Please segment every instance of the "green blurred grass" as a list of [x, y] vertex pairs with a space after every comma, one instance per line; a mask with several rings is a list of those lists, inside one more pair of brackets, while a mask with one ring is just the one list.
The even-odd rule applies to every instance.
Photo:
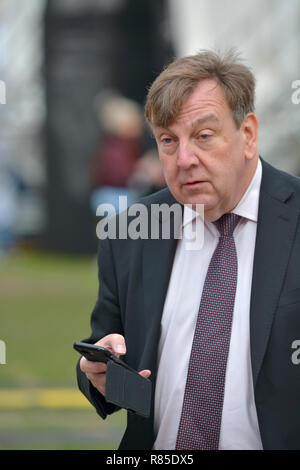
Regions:
[[34, 409], [34, 410], [15, 411], [11, 410], [0, 412], [0, 450], [104, 450], [117, 449], [123, 433], [121, 422], [121, 417], [125, 418], [123, 412], [110, 416], [104, 422], [99, 418], [93, 410], [67, 410], [63, 411]]
[[0, 380], [2, 386], [48, 386], [52, 384], [66, 386], [75, 386], [74, 366], [79, 356], [72, 348], [72, 343], [90, 335], [90, 329], [89, 324], [91, 311], [95, 303], [97, 294], [97, 271], [95, 258], [77, 258], [39, 253], [17, 252], [4, 260], [0, 260], [0, 308], [1, 314], [0, 337], [6, 344], [6, 366], [0, 368]]
[[[0, 260], [0, 339], [6, 342], [6, 365], [0, 365], [0, 387], [22, 389], [31, 387], [68, 387], [77, 388], [75, 368], [79, 355], [72, 348], [72, 343], [90, 335], [90, 315], [96, 300], [98, 287], [96, 258], [63, 256], [31, 251], [18, 250], [8, 257]], [[4, 410], [0, 412], [0, 449], [113, 449], [117, 447], [125, 424], [125, 412], [120, 412], [102, 421], [91, 406], [91, 410], [50, 410], [44, 409]]]

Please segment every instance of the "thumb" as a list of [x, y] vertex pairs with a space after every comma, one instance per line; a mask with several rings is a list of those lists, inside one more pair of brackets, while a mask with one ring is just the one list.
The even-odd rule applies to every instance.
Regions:
[[143, 370], [138, 373], [145, 378], [149, 378], [151, 374], [151, 371], [149, 370]]
[[105, 340], [102, 345], [111, 351], [116, 355], [118, 356], [120, 355], [124, 355], [126, 352], [126, 347], [125, 340], [123, 336], [119, 334], [112, 334], [105, 336]]

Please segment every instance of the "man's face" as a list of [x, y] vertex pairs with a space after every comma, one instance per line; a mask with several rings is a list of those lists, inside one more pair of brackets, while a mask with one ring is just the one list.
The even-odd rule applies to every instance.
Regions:
[[250, 182], [255, 170], [258, 156], [256, 147], [257, 139], [257, 121], [255, 115], [250, 113], [238, 130], [233, 120], [232, 112], [227, 102], [224, 92], [213, 79], [202, 80], [184, 103], [175, 121], [168, 128], [154, 127], [154, 134], [156, 139], [166, 181], [175, 199], [183, 204], [204, 204], [205, 217], [209, 220], [215, 220], [225, 213], [233, 209], [238, 203]]

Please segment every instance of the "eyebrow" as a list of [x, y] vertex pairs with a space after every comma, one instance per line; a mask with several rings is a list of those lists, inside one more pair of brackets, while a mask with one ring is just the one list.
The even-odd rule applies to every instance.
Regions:
[[[220, 125], [220, 121], [219, 120], [215, 115], [216, 114], [209, 113], [200, 118], [196, 119], [192, 124], [192, 129], [194, 130], [198, 128], [200, 126], [206, 123], [211, 122]], [[156, 130], [157, 128], [159, 134], [163, 134], [166, 131], [172, 133], [171, 129], [168, 126], [166, 127], [157, 126]], [[154, 136], [155, 134], [155, 129], [154, 131]]]

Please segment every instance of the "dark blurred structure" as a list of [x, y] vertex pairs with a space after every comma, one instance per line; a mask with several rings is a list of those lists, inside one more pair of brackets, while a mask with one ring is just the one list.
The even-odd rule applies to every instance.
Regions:
[[97, 242], [95, 228], [95, 220], [89, 205], [90, 190], [89, 181], [89, 173], [90, 161], [99, 142], [99, 126], [93, 105], [96, 95], [104, 88], [116, 88], [122, 95], [143, 104], [147, 88], [172, 54], [166, 31], [165, 0], [63, 0], [52, 0], [47, 3], [45, 18], [45, 78], [47, 113], [45, 133], [47, 172], [47, 200], [48, 222], [45, 243], [49, 249], [71, 253], [94, 253]]

